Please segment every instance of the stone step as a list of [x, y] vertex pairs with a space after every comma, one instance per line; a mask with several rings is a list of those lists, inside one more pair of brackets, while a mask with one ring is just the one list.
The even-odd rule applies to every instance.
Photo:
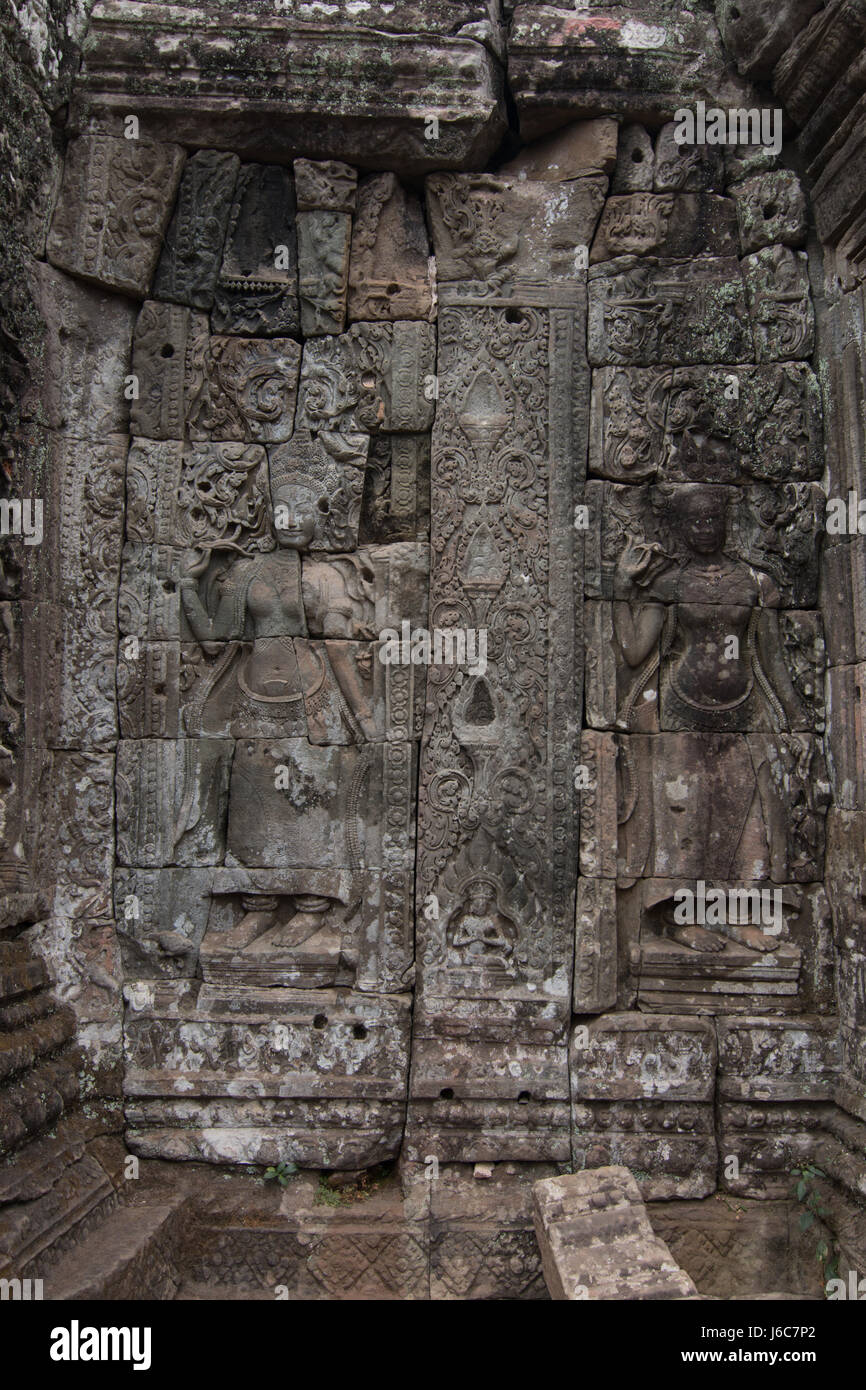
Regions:
[[655, 1236], [635, 1179], [627, 1167], [609, 1166], [535, 1182], [533, 1192], [535, 1225], [546, 1283], [553, 1300], [666, 1300], [698, 1297], [697, 1289], [687, 1273], [678, 1266], [665, 1243]]
[[135, 1299], [140, 1300], [173, 1300], [180, 1284], [180, 1276], [175, 1263], [173, 1229], [181, 1199], [174, 1203], [136, 1207], [120, 1206], [82, 1242], [70, 1251], [58, 1264], [46, 1282], [45, 1297], [50, 1301]]

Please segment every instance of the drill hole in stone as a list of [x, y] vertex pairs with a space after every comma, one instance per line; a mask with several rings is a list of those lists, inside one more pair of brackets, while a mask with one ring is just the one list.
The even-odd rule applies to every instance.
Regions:
[[521, 1091], [518, 1096], [518, 1103], [523, 1104], [529, 1104], [531, 1100], [531, 1093], [527, 1091]]
[[454, 1096], [453, 1088], [447, 1087], [440, 1090], [440, 1098], [446, 1100], [451, 1100]]
[[636, 164], [643, 162], [644, 156], [643, 151], [639, 148], [634, 148], [631, 153], [631, 160]]
[[505, 321], [511, 324], [518, 324], [523, 322], [523, 314], [519, 309], [511, 307], [505, 310]]
[[169, 359], [174, 356], [174, 348], [172, 344], [169, 343], [164, 345], [161, 350], [161, 356], [165, 359]]
[[768, 203], [763, 209], [763, 216], [765, 220], [769, 220], [776, 216], [778, 211], [777, 206], [773, 203]]
[[320, 1013], [315, 1015], [313, 1021], [313, 1027], [318, 1030], [324, 1029], [327, 1024], [327, 1015]]
[[367, 1028], [362, 1024], [355, 1024], [353, 1028], [353, 1037], [359, 1040], [365, 1039], [368, 1035]]

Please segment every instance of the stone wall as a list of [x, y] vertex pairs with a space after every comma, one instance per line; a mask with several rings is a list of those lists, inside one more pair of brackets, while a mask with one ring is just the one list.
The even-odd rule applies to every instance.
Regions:
[[[856, 1263], [863, 1148], [863, 862], [861, 536], [826, 534], [825, 500], [859, 491], [863, 424], [859, 68], [843, 65], [866, 21], [854, 5], [792, 5], [783, 25], [756, 6], [591, 5], [581, 17], [549, 5], [343, 6], [327, 26], [306, 3], [256, 4], [243, 22], [223, 3], [170, 7], [98, 0], [71, 87], [59, 57], [26, 98], [40, 134], [18, 176], [22, 189], [3, 344], [13, 495], [44, 502], [43, 543], [4, 542], [5, 876], [9, 938], [47, 961], [60, 1003], [73, 1009], [94, 1092], [124, 1102], [126, 1144], [143, 1157], [355, 1169], [391, 1159], [629, 1167], [646, 1200], [789, 1196], [792, 1168], [822, 1153]], [[674, 112], [696, 105], [785, 108], [786, 145], [679, 145]], [[429, 659], [424, 633], [467, 639], [465, 660]], [[682, 920], [681, 903], [723, 900], [729, 919]], [[68, 95], [61, 165], [48, 115]]]

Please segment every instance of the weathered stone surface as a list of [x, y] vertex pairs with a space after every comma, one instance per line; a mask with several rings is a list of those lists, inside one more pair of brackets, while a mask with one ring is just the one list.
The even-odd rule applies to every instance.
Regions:
[[231, 336], [209, 336], [206, 317], [185, 308], [151, 301], [145, 304], [137, 322], [133, 354], [133, 369], [138, 396], [131, 409], [133, 433], [153, 439], [237, 441], [279, 444], [292, 436], [301, 348], [291, 337], [262, 339]]
[[744, 1018], [733, 1020], [720, 1019], [718, 1025], [719, 1053], [719, 1092], [726, 1099], [756, 1101], [818, 1101], [832, 1099], [839, 1062], [836, 1028], [832, 1019], [804, 1017], [793, 1019]]
[[690, 145], [677, 143], [675, 136], [676, 122], [665, 124], [656, 139], [653, 187], [656, 192], [690, 192], [721, 189], [723, 174], [723, 156], [720, 147], [707, 144]]
[[430, 428], [434, 411], [433, 387], [435, 368], [433, 327], [427, 323], [401, 322], [393, 324], [355, 324], [345, 335], [311, 340], [304, 346], [296, 426], [310, 430], [417, 432]]
[[508, 72], [524, 138], [530, 140], [578, 117], [596, 115], [599, 111], [622, 113], [637, 120], [668, 118], [674, 105], [681, 106], [721, 86], [724, 61], [717, 31], [711, 17], [703, 12], [644, 5], [636, 15], [616, 5], [595, 6], [584, 14], [546, 4], [518, 4], [513, 13], [508, 46]]
[[[25, 689], [30, 695], [40, 690], [45, 698], [38, 711], [39, 723], [38, 738], [48, 747], [78, 749], [111, 745], [118, 735], [115, 704], [116, 632], [105, 632], [113, 617], [110, 606], [115, 600], [108, 596], [106, 608], [94, 614], [94, 628], [82, 626], [73, 593], [68, 593], [66, 605], [41, 602], [21, 604]], [[30, 736], [36, 732], [31, 721]]]
[[114, 874], [114, 910], [126, 979], [133, 980], [164, 977], [172, 978], [192, 976], [196, 973], [199, 947], [204, 933], [211, 904], [211, 889], [214, 876], [212, 869], [119, 869]]
[[239, 165], [236, 155], [201, 149], [190, 157], [185, 165], [172, 218], [165, 235], [164, 245], [153, 284], [153, 294], [157, 298], [208, 311], [212, 306]]
[[[728, 925], [719, 927], [719, 949], [701, 949], [701, 938], [671, 929], [672, 885], [662, 880], [648, 880], [618, 895], [622, 956], [628, 948], [628, 964], [638, 979], [637, 1001], [643, 1010], [707, 1015], [792, 1014], [827, 1007], [832, 998], [829, 907], [820, 885], [785, 885], [778, 889], [778, 898], [760, 898], [760, 884], [719, 884], [728, 901]], [[757, 950], [756, 925], [769, 949]], [[708, 896], [716, 884], [703, 885]], [[734, 923], [757, 924], [739, 929]], [[705, 921], [712, 921], [708, 905]]]
[[[731, 1101], [722, 1099], [718, 1105], [720, 1153], [723, 1157], [721, 1186], [738, 1197], [791, 1199], [793, 1185], [792, 1170], [814, 1161], [819, 1135], [831, 1106], [821, 1104], [787, 1103], [781, 1098], [775, 1096], [771, 1104], [750, 1099]], [[729, 1161], [736, 1158], [736, 1169]]]
[[663, 479], [711, 483], [738, 482], [749, 477], [779, 482], [818, 479], [823, 471], [821, 401], [817, 380], [805, 362], [756, 367], [632, 368], [606, 368], [593, 372], [589, 472], [623, 482], [640, 482], [655, 475]]
[[615, 195], [624, 195], [642, 191], [651, 192], [653, 180], [653, 143], [648, 131], [640, 124], [631, 124], [620, 127], [616, 161], [610, 192]]
[[566, 1160], [570, 1155], [567, 1049], [519, 1042], [498, 1044], [450, 1038], [419, 1037], [416, 1029], [413, 1038], [410, 1103], [405, 1142], [407, 1158], [422, 1163], [426, 1154], [436, 1153], [442, 1161], [483, 1162], [498, 1158], [527, 1161]]
[[171, 864], [197, 866], [221, 863], [225, 850], [225, 810], [233, 746], [230, 740], [200, 739], [178, 740], [120, 740], [117, 752], [117, 860], [120, 865], [132, 867], [159, 867]]
[[585, 770], [580, 789], [580, 872], [588, 878], [615, 878], [617, 870], [616, 768], [617, 752], [614, 736], [584, 729], [580, 742], [580, 767]]
[[298, 210], [303, 212], [319, 210], [353, 215], [356, 209], [357, 197], [357, 172], [349, 166], [339, 161], [318, 162], [305, 159], [295, 160], [293, 166]]
[[409, 173], [465, 165], [482, 167], [496, 150], [507, 125], [502, 96], [502, 71], [496, 57], [498, 22], [492, 23], [485, 6], [470, 7], [462, 33], [454, 33], [454, 6], [442, 6], [434, 19], [430, 8], [374, 5], [363, 24], [349, 0], [327, 15], [315, 7], [270, 8], [235, 21], [198, 3], [176, 7], [169, 18], [162, 6], [102, 0], [91, 15], [87, 56], [76, 86], [75, 118], [115, 121], [129, 110], [127, 75], [131, 67], [136, 75], [136, 109], [141, 112], [142, 135], [174, 139], [193, 148], [214, 147], [231, 150], [248, 159], [273, 159], [275, 151], [291, 159], [301, 146], [311, 160], [346, 160], [366, 167], [392, 159]]
[[588, 250], [603, 203], [607, 180], [601, 177], [582, 178], [552, 187], [542, 182], [505, 179], [498, 175], [434, 175], [427, 181], [428, 209], [432, 225], [440, 291], [454, 281], [460, 286], [452, 294], [460, 299], [468, 295], [515, 297], [516, 302], [537, 292], [539, 283], [552, 286], [574, 282], [576, 274], [587, 262]]
[[[587, 629], [599, 644], [587, 666], [587, 721], [593, 728], [614, 728], [652, 733], [713, 727], [728, 731], [771, 730], [781, 723], [789, 730], [824, 732], [824, 645], [819, 614], [789, 610], [778, 616], [761, 607], [749, 618], [749, 606], [693, 603], [668, 609], [646, 601], [637, 591], [631, 600], [600, 609], [594, 604], [587, 607]], [[755, 668], [772, 691], [772, 699], [751, 699]], [[662, 598], [661, 587], [652, 585], [646, 597]], [[660, 648], [654, 640], [663, 632]]]
[[53, 430], [62, 430], [69, 438], [101, 440], [107, 435], [127, 429], [130, 408], [124, 390], [136, 310], [125, 299], [76, 282], [43, 262], [33, 266], [34, 293], [47, 325], [43, 364], [43, 386], [38, 401], [34, 398], [28, 413]]
[[185, 156], [177, 145], [122, 139], [100, 134], [79, 136], [68, 149], [62, 184], [47, 243], [48, 259], [61, 269], [137, 297], [144, 297], [149, 290]]
[[234, 192], [220, 270], [216, 286], [211, 324], [216, 333], [275, 336], [296, 335], [299, 331], [298, 280], [295, 194], [292, 173], [277, 165], [253, 164], [241, 166]]
[[592, 120], [580, 121], [528, 146], [501, 167], [498, 173], [508, 178], [561, 182], [588, 175], [599, 174], [611, 174], [616, 164], [618, 128], [616, 121], [606, 117], [600, 117]]
[[498, 1163], [492, 1166], [492, 1175], [483, 1182], [477, 1181], [463, 1165], [440, 1165], [439, 1181], [429, 1185], [430, 1243], [430, 1294], [433, 1299], [463, 1299], [489, 1296], [498, 1290], [525, 1300], [546, 1298], [537, 1241], [532, 1225], [530, 1176], [540, 1179], [554, 1174], [553, 1166], [538, 1164], [528, 1171], [524, 1165]]
[[47, 875], [47, 881], [57, 879], [53, 902], [55, 914], [60, 918], [111, 919], [109, 882], [114, 851], [115, 799], [113, 756], [102, 751], [54, 751], [44, 762], [41, 792], [44, 799], [36, 863]]
[[823, 464], [820, 394], [816, 378], [805, 362], [772, 366], [674, 368], [670, 373], [653, 369], [608, 369], [594, 375], [591, 471], [625, 481], [641, 481], [656, 465], [659, 477], [700, 482], [738, 482], [747, 477], [782, 482], [820, 478]]
[[763, 362], [809, 357], [814, 349], [814, 314], [810, 295], [806, 254], [776, 244], [746, 257], [742, 264], [757, 361]]
[[661, 1100], [673, 1102], [695, 1102], [713, 1100], [716, 1066], [716, 1036], [714, 1027], [708, 1020], [682, 1016], [662, 1016], [636, 1013], [611, 1013], [576, 1028], [572, 1037], [570, 1062], [575, 1102], [626, 1100]]
[[[131, 1099], [129, 1141], [137, 1151], [167, 1157], [253, 1163], [282, 1161], [289, 1151], [300, 1165], [361, 1168], [394, 1156], [399, 1142], [399, 1111], [405, 1102], [410, 1010], [407, 996], [379, 996], [346, 991], [246, 990], [240, 1004], [235, 990], [193, 982], [138, 982], [127, 987], [126, 1086]], [[369, 1106], [368, 1119], [353, 1136], [353, 1119], [361, 1119], [360, 1101]]]
[[590, 254], [591, 264], [620, 256], [652, 254], [667, 258], [700, 255], [729, 256], [737, 252], [736, 208], [731, 200], [710, 194], [653, 194], [647, 192], [611, 197], [606, 202]]
[[380, 434], [372, 438], [368, 455], [358, 539], [363, 544], [369, 543], [421, 539], [429, 537], [430, 523], [430, 440], [427, 434]]
[[[123, 588], [135, 592], [131, 569], [137, 549], [142, 546], [169, 546], [187, 549], [257, 539], [263, 542], [267, 524], [267, 459], [260, 445], [197, 443], [185, 446], [178, 440], [134, 439], [127, 469], [127, 520]], [[131, 627], [126, 628], [141, 638], [160, 635]]]
[[617, 994], [617, 925], [615, 884], [611, 880], [580, 877], [577, 885], [575, 962], [573, 1009], [576, 1014], [601, 1013], [615, 1005]]
[[716, 1190], [718, 1158], [714, 1132], [714, 1106], [706, 1101], [630, 1100], [575, 1102], [572, 1107], [572, 1150], [575, 1169], [597, 1170], [610, 1164], [621, 1164], [630, 1169], [645, 1200], [685, 1200], [707, 1196]]
[[[305, 740], [249, 740], [239, 743], [232, 766], [227, 862], [271, 868], [292, 861], [299, 866], [346, 867], [382, 867], [389, 848], [383, 843], [382, 798], [388, 795], [381, 778], [399, 768], [404, 780], [412, 775], [408, 749], [399, 745], [371, 746], [363, 756], [353, 748], [311, 747]], [[343, 815], [348, 787], [355, 779], [362, 784], [363, 791], [352, 816]], [[286, 782], [290, 795], [274, 786], [277, 767], [288, 767]], [[256, 814], [253, 818], [249, 797], [253, 788], [257, 789]]]
[[790, 1185], [781, 1200], [751, 1200], [700, 1202], [653, 1203], [648, 1210], [655, 1232], [665, 1241], [675, 1258], [694, 1280], [703, 1298], [738, 1299], [762, 1297], [772, 1299], [823, 1297], [822, 1275], [814, 1254], [816, 1232], [799, 1232], [799, 1213], [790, 1202]]
[[740, 71], [747, 77], [764, 79], [769, 78], [777, 61], [814, 12], [822, 7], [818, 0], [790, 0], [769, 12], [758, 0], [717, 0], [716, 15], [723, 41]]
[[536, 1182], [533, 1189], [535, 1224], [547, 1284], [553, 1300], [668, 1299], [696, 1297], [697, 1291], [690, 1278], [678, 1267], [666, 1245], [654, 1235], [638, 1188], [628, 1168], [613, 1166]]
[[268, 444], [282, 443], [292, 436], [297, 385], [301, 354], [299, 345], [289, 338], [251, 339], [217, 336], [210, 338], [204, 360], [204, 382], [190, 412], [189, 431], [191, 439], [242, 440]]
[[866, 673], [866, 665], [860, 664], [837, 666], [827, 672], [828, 763], [834, 803], [840, 809], [851, 811], [866, 810], [866, 771], [863, 754], [863, 715], [862, 694]]
[[[442, 998], [522, 996], [528, 983], [540, 1009], [546, 999], [562, 1010], [570, 990], [570, 958], [573, 940], [573, 839], [569, 830], [575, 749], [567, 750], [575, 679], [569, 521], [573, 513], [571, 468], [579, 450], [581, 420], [573, 415], [575, 394], [580, 399], [580, 353], [570, 312], [478, 307], [445, 309], [440, 316], [440, 395], [433, 444], [434, 485], [449, 476], [452, 502], [434, 514], [431, 618], [438, 623], [457, 621], [503, 634], [490, 649], [487, 672], [428, 681], [436, 711], [422, 756], [422, 797], [418, 902], [434, 904], [418, 922], [427, 991]], [[544, 590], [554, 613], [564, 604], [555, 647], [547, 646], [528, 609], [537, 613], [538, 557], [546, 554]], [[553, 851], [540, 809], [552, 794], [558, 807]], [[506, 461], [518, 448], [534, 460], [530, 473], [511, 473]], [[542, 431], [527, 402], [549, 398]], [[524, 514], [527, 529], [516, 535], [507, 517]], [[541, 746], [556, 726], [556, 752], [541, 754]], [[538, 713], [529, 715], [528, 691], [538, 688]], [[530, 685], [516, 674], [534, 672]]]
[[[590, 515], [601, 517], [601, 525], [590, 529], [586, 552], [586, 596], [629, 598], [639, 594], [670, 603], [686, 591], [669, 589], [675, 569], [664, 557], [676, 552], [680, 564], [690, 565], [695, 583], [689, 586], [690, 602], [732, 604], [735, 593], [752, 608], [761, 594], [761, 606], [807, 608], [815, 606], [818, 571], [816, 540], [824, 513], [824, 496], [817, 484], [787, 482], [777, 489], [761, 482], [742, 489], [700, 483], [674, 484], [656, 489], [591, 481], [586, 487]], [[714, 554], [728, 577], [724, 582], [721, 569], [707, 581], [699, 571], [704, 562], [698, 555]], [[629, 536], [640, 549], [626, 557], [621, 554]], [[697, 532], [712, 518], [712, 537], [700, 539]], [[759, 578], [747, 578], [745, 565], [758, 571]], [[649, 552], [643, 547], [661, 544], [661, 550]]]
[[299, 285], [301, 328], [304, 337], [326, 334], [341, 334], [345, 328], [352, 220], [349, 214], [328, 210], [298, 212], [297, 221]]
[[41, 545], [23, 546], [21, 593], [30, 599], [49, 595], [59, 606], [76, 610], [76, 621], [81, 622], [82, 606], [87, 605], [87, 621], [82, 625], [91, 638], [110, 643], [117, 634], [116, 606], [121, 537], [120, 524], [124, 508], [124, 478], [127, 444], [125, 436], [113, 435], [96, 442], [51, 433], [47, 443]]
[[394, 174], [382, 173], [363, 179], [358, 188], [357, 209], [353, 223], [349, 280], [348, 316], [351, 321], [430, 320], [433, 316], [432, 264], [429, 255], [429, 241], [420, 201], [403, 187]]
[[736, 203], [742, 252], [748, 253], [777, 244], [797, 247], [804, 244], [807, 231], [805, 198], [797, 176], [787, 170], [778, 170], [754, 176], [732, 186], [728, 191]]
[[[824, 823], [828, 787], [820, 743], [810, 734], [789, 734], [779, 741], [771, 734], [672, 734], [620, 736], [621, 762], [629, 771], [629, 813], [619, 824], [620, 873], [629, 878], [642, 873], [652, 877], [696, 879], [703, 876], [728, 882], [813, 882], [823, 877]], [[682, 815], [691, 832], [681, 837], [677, 828]], [[792, 805], [799, 806], [795, 818], [787, 813]]]
[[793, 121], [801, 127], [810, 114], [821, 104], [840, 74], [844, 72], [851, 60], [851, 54], [859, 51], [863, 33], [863, 16], [858, 5], [849, 5], [840, 0], [834, 0], [797, 32], [791, 35], [773, 73], [774, 89]]
[[[742, 362], [752, 357], [752, 333], [746, 307], [746, 298], [738, 261], [728, 257], [706, 257], [693, 264], [676, 261], [621, 259], [589, 270], [588, 352], [591, 364], [650, 365], [654, 363]], [[792, 334], [790, 357], [808, 355], [794, 350]], [[763, 355], [761, 360], [773, 360], [778, 354]]]
[[207, 349], [208, 330], [206, 316], [176, 305], [147, 300], [138, 316], [133, 343], [132, 368], [135, 390], [130, 412], [132, 432], [154, 440], [183, 439], [192, 401], [200, 391], [202, 381], [201, 360]]

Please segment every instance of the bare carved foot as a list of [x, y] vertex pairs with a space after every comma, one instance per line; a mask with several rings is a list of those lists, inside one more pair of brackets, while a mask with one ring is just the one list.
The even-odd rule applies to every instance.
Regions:
[[748, 948], [762, 952], [772, 952], [779, 948], [779, 936], [773, 936], [757, 927], [734, 924], [727, 924], [727, 934], [731, 939]]
[[246, 912], [236, 927], [220, 938], [220, 949], [232, 949], [243, 950], [254, 942], [273, 925], [276, 917], [276, 911], [259, 909]]
[[266, 941], [260, 941], [259, 946], [263, 948], [291, 949], [301, 945], [322, 929], [322, 911], [309, 911], [301, 910], [294, 913], [286, 923], [270, 932]]
[[723, 938], [701, 926], [695, 925], [674, 927], [671, 933], [672, 939], [685, 946], [697, 951], [717, 952], [723, 950], [725, 943]]

